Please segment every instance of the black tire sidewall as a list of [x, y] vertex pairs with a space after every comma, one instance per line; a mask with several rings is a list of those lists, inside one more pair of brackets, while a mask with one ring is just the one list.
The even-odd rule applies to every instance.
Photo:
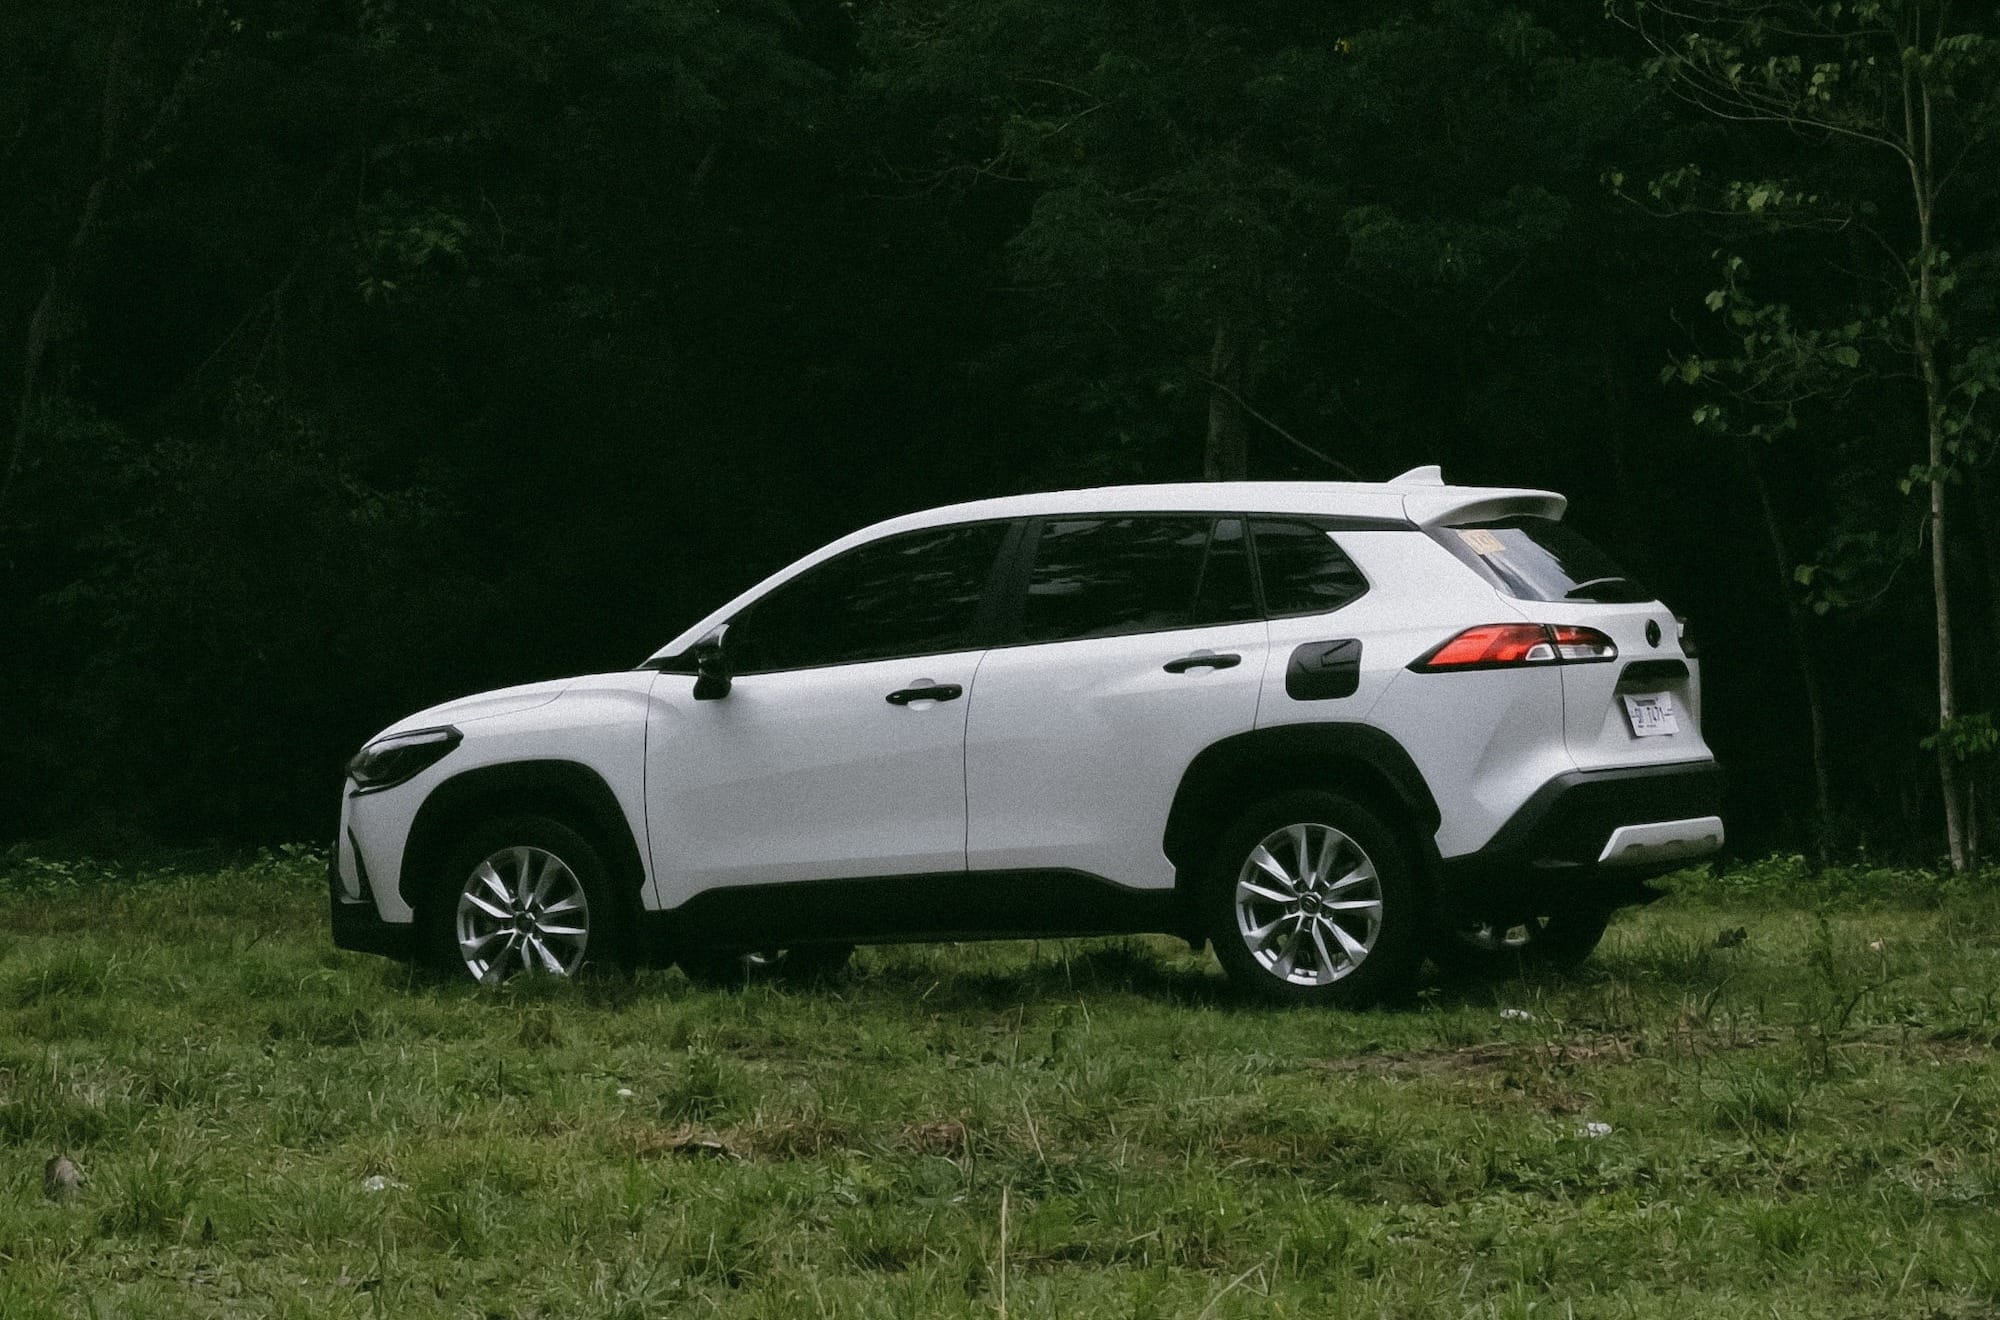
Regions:
[[715, 948], [684, 952], [675, 960], [690, 981], [706, 988], [739, 989], [753, 982], [772, 982], [797, 986], [808, 986], [834, 977], [845, 968], [854, 951], [854, 946], [846, 944], [789, 946], [783, 949], [783, 957], [767, 968], [754, 968], [745, 962], [745, 950]]
[[490, 820], [473, 829], [453, 848], [440, 879], [418, 915], [427, 959], [446, 973], [469, 979], [471, 973], [458, 953], [455, 930], [458, 903], [468, 877], [481, 862], [504, 848], [525, 846], [543, 849], [561, 860], [579, 880], [589, 906], [589, 934], [580, 973], [621, 970], [631, 964], [630, 946], [633, 930], [629, 903], [619, 894], [597, 849], [579, 832], [560, 821], [544, 816], [522, 815]]
[[[1241, 814], [1219, 838], [1201, 894], [1203, 925], [1226, 973], [1234, 984], [1267, 1002], [1362, 1007], [1408, 994], [1421, 961], [1428, 927], [1423, 888], [1403, 837], [1368, 806], [1327, 790], [1297, 790], [1265, 799]], [[1251, 849], [1276, 830], [1291, 824], [1324, 824], [1344, 832], [1370, 857], [1380, 884], [1384, 911], [1376, 943], [1358, 968], [1324, 987], [1296, 985], [1274, 977], [1255, 961], [1236, 926], [1235, 890], [1238, 874]]]
[[1444, 973], [1468, 979], [1495, 980], [1537, 971], [1573, 972], [1594, 953], [1610, 922], [1610, 910], [1572, 909], [1535, 918], [1530, 938], [1521, 946], [1486, 948], [1473, 943], [1456, 930], [1446, 929], [1436, 935], [1432, 957]]
[[675, 958], [676, 965], [693, 985], [708, 989], [737, 990], [748, 983], [748, 969], [739, 950], [705, 948], [700, 950], [682, 950]]
[[847, 966], [854, 952], [852, 944], [816, 944], [789, 947], [785, 956], [772, 970], [777, 979], [795, 985], [812, 985], [838, 976]]

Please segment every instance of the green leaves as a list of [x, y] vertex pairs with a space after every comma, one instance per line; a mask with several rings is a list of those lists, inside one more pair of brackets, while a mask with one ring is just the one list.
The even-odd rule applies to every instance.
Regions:
[[1915, 538], [1884, 535], [1876, 530], [1836, 524], [1817, 549], [1815, 560], [1797, 565], [1792, 572], [1793, 581], [1803, 592], [1806, 604], [1815, 615], [1824, 616], [1843, 611], [1865, 611], [1878, 607], [1902, 570], [1921, 550]]
[[2000, 731], [1990, 714], [1981, 712], [1962, 715], [1942, 724], [1936, 732], [1920, 741], [1920, 747], [1927, 751], [1942, 751], [1956, 761], [1963, 763], [1993, 756], [2000, 748]]
[[1705, 432], [1768, 439], [1796, 428], [1801, 406], [1843, 398], [1857, 384], [1851, 374], [1864, 368], [1864, 349], [1875, 338], [1879, 320], [1859, 315], [1834, 326], [1801, 327], [1790, 304], [1760, 300], [1749, 288], [1749, 267], [1739, 254], [1720, 254], [1723, 283], [1703, 298], [1707, 309], [1722, 316], [1732, 332], [1733, 352], [1716, 356], [1684, 355], [1662, 374], [1662, 380], [1691, 386], [1702, 384], [1737, 404], [1736, 412], [1725, 412], [1720, 405], [1705, 405], [1694, 412], [1694, 424]]
[[356, 287], [366, 303], [386, 302], [403, 290], [405, 285], [458, 267], [464, 259], [466, 243], [475, 230], [467, 220], [438, 208], [410, 204], [391, 191], [364, 209], [359, 258], [363, 270]]

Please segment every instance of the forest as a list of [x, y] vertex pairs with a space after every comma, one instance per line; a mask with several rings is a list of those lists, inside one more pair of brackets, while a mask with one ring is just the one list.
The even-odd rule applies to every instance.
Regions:
[[1559, 489], [1570, 515], [1686, 616], [1704, 662], [1705, 730], [1727, 771], [1733, 849], [1973, 867], [2000, 839], [2000, 479], [2000, 10], [1960, 0], [1463, 0], [1325, 5], [1228, 0], [70, 0], [0, 10], [0, 841], [320, 843], [332, 835], [342, 763], [374, 730], [423, 704], [492, 686], [632, 666], [699, 615], [823, 541], [881, 517], [961, 498], [1093, 484], [1202, 478], [1379, 480], [1433, 462], [1454, 482]]

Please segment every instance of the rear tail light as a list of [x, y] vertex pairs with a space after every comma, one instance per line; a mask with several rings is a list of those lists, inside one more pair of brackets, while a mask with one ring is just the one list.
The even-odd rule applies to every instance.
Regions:
[[1557, 654], [1561, 662], [1570, 663], [1601, 662], [1615, 660], [1618, 654], [1616, 645], [1607, 635], [1585, 626], [1557, 625], [1552, 628]]
[[1617, 659], [1617, 648], [1610, 638], [1597, 630], [1581, 626], [1516, 623], [1479, 625], [1465, 630], [1419, 657], [1407, 667], [1416, 672], [1442, 672], [1538, 666], [1549, 664], [1605, 662]]

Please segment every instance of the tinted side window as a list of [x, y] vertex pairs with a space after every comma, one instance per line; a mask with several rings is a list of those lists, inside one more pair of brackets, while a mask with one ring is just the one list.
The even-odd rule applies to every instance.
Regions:
[[780, 586], [745, 608], [731, 623], [727, 645], [732, 664], [739, 672], [766, 672], [944, 652], [970, 646], [980, 604], [1006, 524], [986, 523], [908, 533], [857, 548]]
[[1251, 523], [1267, 613], [1274, 617], [1328, 612], [1349, 604], [1367, 591], [1367, 583], [1355, 565], [1333, 542], [1328, 532], [1307, 522], [1259, 518]]
[[1023, 605], [1021, 636], [1027, 642], [1043, 642], [1190, 627], [1213, 519], [1196, 516], [1049, 518], [1042, 527]]

